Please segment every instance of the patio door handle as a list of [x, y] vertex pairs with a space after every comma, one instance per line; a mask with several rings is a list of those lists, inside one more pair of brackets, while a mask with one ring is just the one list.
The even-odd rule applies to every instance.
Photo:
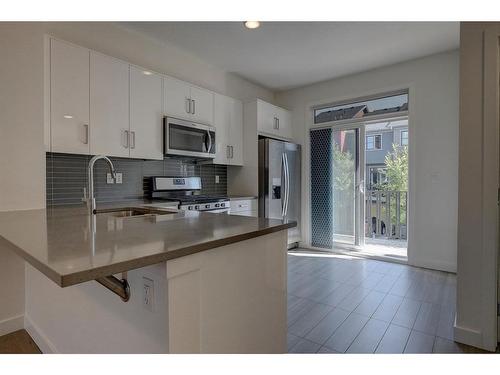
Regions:
[[362, 194], [366, 193], [365, 192], [364, 184], [364, 180], [361, 180], [357, 185], [358, 191]]

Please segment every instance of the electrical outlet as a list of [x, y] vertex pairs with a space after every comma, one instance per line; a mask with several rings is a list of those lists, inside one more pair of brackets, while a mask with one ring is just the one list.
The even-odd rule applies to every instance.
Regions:
[[113, 178], [111, 173], [107, 173], [107, 182], [106, 180], [107, 184], [114, 184], [115, 182]]
[[122, 179], [122, 173], [116, 173], [116, 184], [122, 184], [123, 180]]
[[219, 184], [219, 176], [217, 175], [215, 175], [215, 183], [218, 184]]
[[154, 281], [146, 277], [143, 277], [143, 307], [147, 310], [153, 312], [154, 308]]

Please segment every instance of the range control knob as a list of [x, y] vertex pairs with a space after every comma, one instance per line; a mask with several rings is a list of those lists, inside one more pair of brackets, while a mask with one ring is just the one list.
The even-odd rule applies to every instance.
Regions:
[[215, 205], [215, 207], [219, 207], [220, 206], [217, 202]]
[[210, 204], [206, 204], [205, 207], [205, 209], [209, 209], [210, 208]]
[[193, 208], [196, 210], [199, 210], [199, 205], [197, 205]]
[[220, 206], [221, 207], [225, 207], [225, 203], [221, 203]]
[[188, 205], [188, 210], [192, 210], [193, 208], [194, 207], [190, 205], [189, 207]]

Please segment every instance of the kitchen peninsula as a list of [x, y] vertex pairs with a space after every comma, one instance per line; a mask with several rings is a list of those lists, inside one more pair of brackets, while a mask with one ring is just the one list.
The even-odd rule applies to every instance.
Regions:
[[[64, 207], [0, 213], [0, 245], [12, 250], [27, 261], [26, 281], [33, 285], [25, 318], [27, 330], [44, 352], [83, 353], [286, 353], [286, 267], [287, 229], [295, 226], [294, 222], [198, 212], [179, 212], [171, 208], [159, 208], [146, 212], [143, 207], [114, 207], [92, 216], [83, 207], [73, 208]], [[112, 276], [127, 278], [130, 288], [130, 298], [127, 303], [94, 280]]]

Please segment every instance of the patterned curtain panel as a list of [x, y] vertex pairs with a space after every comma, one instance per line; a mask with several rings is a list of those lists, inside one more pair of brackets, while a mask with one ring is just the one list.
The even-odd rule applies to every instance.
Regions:
[[332, 187], [332, 164], [333, 131], [331, 128], [325, 129], [310, 130], [311, 155], [311, 245], [315, 247], [328, 248], [332, 248], [333, 234], [333, 210]]

